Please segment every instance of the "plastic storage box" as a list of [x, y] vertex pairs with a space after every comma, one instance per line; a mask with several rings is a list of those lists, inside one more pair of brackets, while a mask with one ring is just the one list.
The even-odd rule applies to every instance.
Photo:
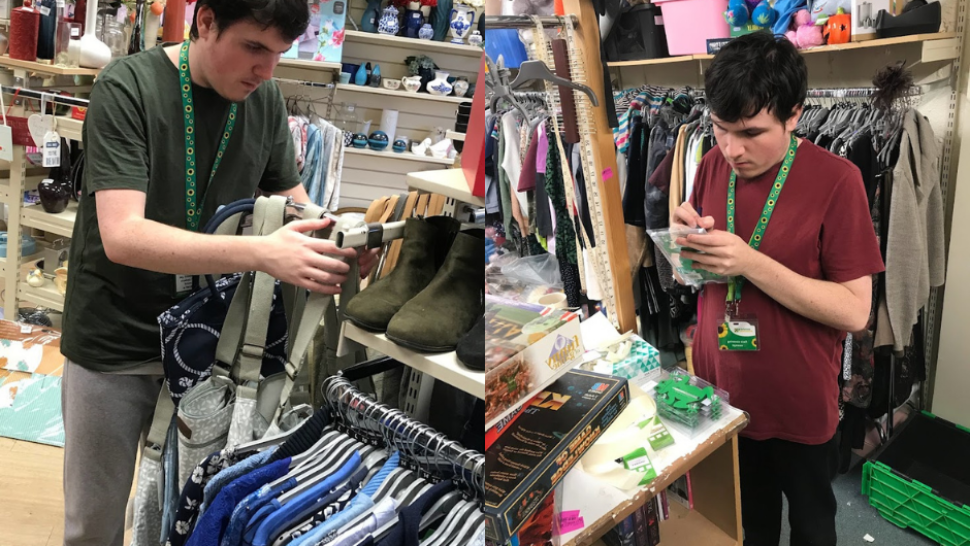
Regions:
[[707, 39], [730, 38], [730, 28], [723, 15], [728, 5], [728, 0], [653, 0], [653, 3], [661, 7], [669, 52], [671, 56], [677, 56], [707, 53]]
[[944, 546], [970, 546], [970, 435], [970, 431], [925, 412], [916, 415], [903, 426], [886, 446], [864, 467], [862, 492], [885, 519], [902, 528], [912, 528]]

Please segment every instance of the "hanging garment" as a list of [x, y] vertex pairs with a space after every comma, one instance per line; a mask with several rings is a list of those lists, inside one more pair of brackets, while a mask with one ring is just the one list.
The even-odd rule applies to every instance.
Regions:
[[172, 528], [169, 533], [167, 546], [183, 546], [195, 525], [204, 495], [204, 487], [213, 477], [224, 469], [236, 463], [241, 458], [236, 456], [233, 448], [226, 448], [209, 456], [192, 471], [191, 477], [183, 488]]
[[214, 500], [211, 508], [204, 513], [200, 518], [196, 528], [187, 542], [186, 546], [208, 546], [218, 544], [236, 506], [245, 497], [265, 484], [284, 476], [289, 472], [290, 459], [283, 459], [257, 469], [250, 473], [240, 477], [224, 488]]
[[223, 488], [234, 481], [238, 478], [270, 462], [275, 450], [275, 446], [257, 454], [251, 456], [227, 467], [211, 478], [204, 486], [204, 500], [199, 510], [200, 514], [204, 514], [206, 510]]
[[376, 542], [376, 546], [420, 546], [420, 539], [419, 535], [421, 518], [433, 504], [454, 488], [449, 482], [445, 481], [436, 484], [409, 506], [402, 509], [399, 515], [399, 522], [393, 527], [388, 532], [383, 538]]
[[944, 214], [939, 169], [939, 154], [930, 122], [915, 110], [910, 110], [905, 115], [899, 158], [893, 173], [893, 187], [889, 218], [889, 229], [886, 258], [886, 290], [889, 319], [894, 339], [893, 349], [898, 352], [910, 344], [912, 327], [916, 324], [919, 311], [928, 301], [931, 288], [942, 286], [945, 280], [945, 246], [943, 222]]

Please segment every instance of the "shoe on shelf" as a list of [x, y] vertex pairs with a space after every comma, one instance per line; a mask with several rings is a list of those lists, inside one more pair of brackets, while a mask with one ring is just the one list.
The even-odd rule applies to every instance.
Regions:
[[479, 371], [485, 371], [484, 339], [485, 333], [485, 321], [483, 315], [469, 333], [460, 341], [457, 347], [457, 354], [458, 360], [470, 370]]
[[391, 273], [375, 282], [352, 299], [344, 310], [344, 317], [361, 328], [375, 332], [385, 332], [393, 316], [410, 300], [428, 286], [445, 260], [460, 226], [460, 222], [454, 218], [439, 216], [426, 219], [406, 219], [403, 242], [397, 264]]
[[387, 338], [403, 347], [422, 352], [443, 352], [454, 351], [462, 339], [484, 316], [484, 229], [474, 229], [458, 233], [444, 263], [432, 282], [420, 293], [403, 306], [391, 320], [387, 329]]

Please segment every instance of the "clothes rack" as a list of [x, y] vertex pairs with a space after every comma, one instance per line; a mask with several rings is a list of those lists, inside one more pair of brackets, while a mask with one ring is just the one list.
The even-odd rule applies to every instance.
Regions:
[[418, 465], [424, 470], [443, 478], [452, 478], [439, 474], [442, 469], [454, 469], [454, 478], [460, 481], [478, 498], [484, 499], [484, 455], [473, 450], [463, 448], [460, 444], [447, 438], [430, 427], [408, 417], [404, 412], [377, 402], [355, 388], [345, 373], [351, 372], [352, 368], [336, 376], [332, 376], [325, 381], [322, 388], [328, 405], [332, 412], [346, 429], [361, 434], [361, 439], [376, 443], [383, 441], [387, 446], [396, 446], [407, 455], [410, 462]]
[[541, 16], [541, 17], [521, 15], [502, 15], [500, 16], [487, 16], [485, 20], [485, 25], [486, 29], [498, 29], [502, 28], [511, 29], [534, 29], [537, 21], [546, 27], [551, 27], [558, 28], [563, 26], [567, 18], [573, 21], [573, 25], [578, 23], [577, 15], [559, 16]]
[[[858, 87], [856, 88], [822, 88], [808, 89], [807, 98], [868, 98], [873, 96], [879, 90], [874, 87]], [[901, 96], [908, 97], [920, 96], [926, 93], [926, 88], [923, 86], [912, 86]]]

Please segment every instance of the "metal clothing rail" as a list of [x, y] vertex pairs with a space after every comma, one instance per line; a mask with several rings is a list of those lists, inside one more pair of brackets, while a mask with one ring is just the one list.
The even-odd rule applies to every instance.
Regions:
[[[867, 98], [873, 96], [880, 89], [873, 87], [857, 87], [855, 88], [823, 88], [809, 89], [807, 94], [808, 98]], [[926, 88], [922, 86], [912, 86], [901, 96], [906, 97], [911, 97], [920, 96], [926, 93]]]
[[285, 78], [273, 77], [274, 80], [280, 83], [310, 87], [330, 89], [333, 89], [337, 86], [333, 83], [325, 83], [315, 82], [303, 80], [298, 80]]
[[0, 89], [4, 94], [15, 95], [19, 98], [24, 98], [38, 100], [43, 100], [57, 104], [87, 108], [90, 104], [89, 100], [65, 96], [54, 93], [42, 91], [38, 91], [20, 87], [0, 86]]
[[[402, 411], [377, 402], [355, 388], [347, 377], [336, 375], [326, 379], [322, 388], [327, 403], [332, 413], [347, 432], [359, 434], [360, 439], [398, 449], [406, 459], [433, 474], [437, 472], [440, 479], [455, 479], [464, 483], [468, 490], [480, 499], [484, 499], [484, 455], [473, 450], [465, 448], [426, 425], [410, 418]], [[440, 475], [442, 469], [453, 471], [453, 475]]]
[[486, 30], [491, 29], [535, 29], [537, 20], [545, 27], [556, 28], [563, 27], [568, 17], [574, 24], [578, 24], [578, 18], [571, 14], [566, 16], [531, 16], [517, 15], [485, 16], [484, 23]]

